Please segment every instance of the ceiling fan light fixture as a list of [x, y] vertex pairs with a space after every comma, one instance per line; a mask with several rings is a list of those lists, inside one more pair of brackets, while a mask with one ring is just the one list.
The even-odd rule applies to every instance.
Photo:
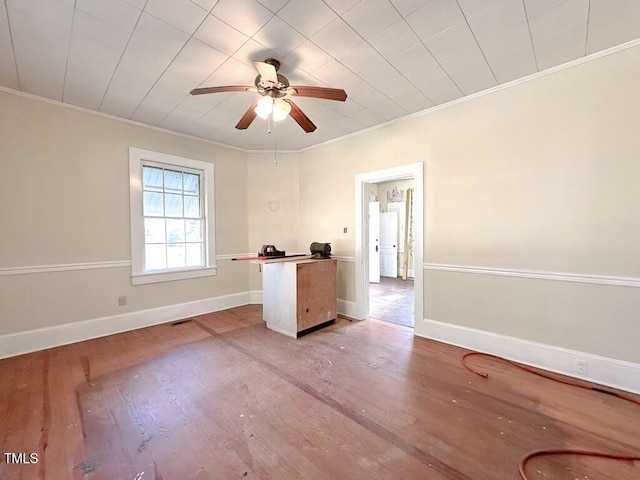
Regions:
[[269, 96], [266, 96], [259, 100], [254, 112], [263, 119], [267, 119], [271, 117], [275, 121], [280, 121], [285, 119], [288, 115], [291, 109], [290, 104], [281, 99], [275, 99]]
[[273, 98], [266, 96], [259, 100], [257, 105], [254, 110], [257, 115], [263, 119], [267, 119], [271, 114], [273, 110]]
[[274, 99], [273, 106], [273, 117], [274, 121], [280, 121], [285, 119], [289, 114], [291, 110], [291, 105], [287, 102], [281, 99]]

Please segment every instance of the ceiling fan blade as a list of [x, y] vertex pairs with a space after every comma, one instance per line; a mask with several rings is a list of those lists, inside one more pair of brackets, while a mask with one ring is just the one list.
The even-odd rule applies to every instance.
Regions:
[[274, 66], [268, 63], [255, 61], [254, 64], [259, 72], [262, 81], [269, 81], [275, 84], [278, 84], [278, 79], [276, 69]]
[[302, 127], [305, 132], [310, 133], [316, 130], [316, 126], [302, 111], [295, 103], [288, 99], [284, 99], [291, 107], [290, 116]]
[[255, 101], [244, 114], [235, 127], [235, 128], [240, 130], [247, 129], [252, 122], [256, 118], [257, 114], [254, 110], [257, 107], [258, 101]]
[[254, 91], [256, 87], [246, 86], [221, 86], [217, 87], [210, 87], [196, 88], [190, 91], [190, 95], [199, 95], [213, 93], [233, 92], [244, 91]]
[[331, 100], [342, 101], [344, 102], [347, 98], [346, 92], [342, 89], [311, 86], [294, 86], [293, 88], [298, 96], [318, 98]]

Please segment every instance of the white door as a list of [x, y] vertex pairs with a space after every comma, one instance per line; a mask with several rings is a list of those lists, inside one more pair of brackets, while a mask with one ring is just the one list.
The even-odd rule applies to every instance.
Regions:
[[397, 259], [398, 251], [398, 216], [396, 212], [380, 213], [380, 276], [397, 278], [398, 269]]
[[369, 202], [369, 283], [380, 283], [380, 244], [379, 240], [380, 236], [380, 202]]
[[403, 255], [404, 251], [405, 223], [406, 211], [406, 202], [388, 202], [387, 205], [387, 212], [396, 212], [398, 215], [398, 253]]

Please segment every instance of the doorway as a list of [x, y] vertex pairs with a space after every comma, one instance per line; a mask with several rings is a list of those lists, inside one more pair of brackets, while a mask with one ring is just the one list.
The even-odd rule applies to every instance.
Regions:
[[357, 318], [364, 319], [369, 317], [371, 313], [372, 302], [370, 296], [370, 285], [377, 283], [371, 281], [370, 274], [371, 262], [369, 252], [375, 245], [371, 244], [375, 237], [370, 238], [369, 204], [371, 185], [385, 183], [413, 180], [413, 252], [414, 276], [412, 294], [412, 317], [410, 321], [418, 334], [423, 327], [423, 270], [422, 266], [423, 252], [423, 162], [356, 175], [355, 179], [356, 205], [356, 263], [355, 267], [356, 295], [355, 310]]
[[379, 283], [370, 283], [368, 291], [369, 299], [369, 314], [368, 318], [372, 318], [412, 328], [414, 327], [414, 282], [413, 278], [404, 279], [401, 277], [386, 277], [382, 276]]
[[412, 216], [413, 210], [412, 205], [413, 179], [407, 179], [381, 182], [369, 184], [369, 274], [369, 317], [410, 327], [414, 326], [414, 290], [414, 266]]

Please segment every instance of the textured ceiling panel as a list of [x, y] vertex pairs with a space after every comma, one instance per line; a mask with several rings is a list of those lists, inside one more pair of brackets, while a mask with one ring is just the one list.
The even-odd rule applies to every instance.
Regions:
[[[151, 0], [0, 0], [0, 85], [68, 103], [246, 149], [300, 149], [362, 130], [569, 62], [600, 51], [640, 38], [640, 0]], [[318, 127], [314, 133], [305, 133], [291, 117], [284, 119], [269, 135], [266, 121], [257, 117], [246, 131], [233, 128], [258, 96], [251, 92], [188, 95], [191, 89], [205, 86], [252, 85], [257, 73], [254, 62], [274, 58], [282, 61], [279, 73], [290, 79], [292, 85], [343, 88], [349, 96], [345, 102], [299, 97], [291, 97]]]

